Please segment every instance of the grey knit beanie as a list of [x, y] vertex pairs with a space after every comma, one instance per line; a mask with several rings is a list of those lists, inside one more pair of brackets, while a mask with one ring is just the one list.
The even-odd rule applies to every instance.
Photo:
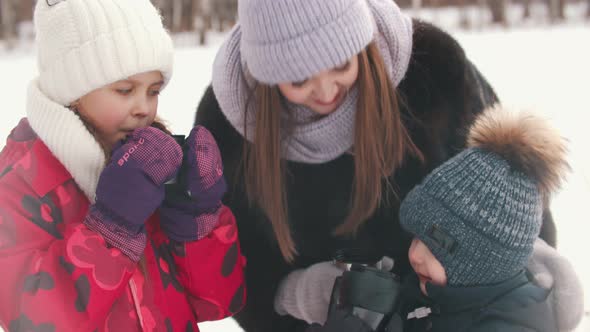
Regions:
[[374, 37], [375, 25], [366, 0], [239, 0], [238, 5], [238, 13], [240, 20], [242, 31], [241, 54], [250, 72], [255, 79], [266, 84], [301, 81], [314, 75], [321, 71], [339, 66], [364, 49]]
[[498, 108], [485, 111], [475, 123], [469, 134], [470, 147], [437, 168], [406, 196], [400, 208], [400, 222], [405, 229], [414, 234], [427, 245], [446, 270], [448, 286], [488, 285], [507, 280], [525, 267], [531, 254], [542, 223], [543, 203], [553, 191], [557, 189], [567, 167], [563, 140], [541, 119], [529, 115], [509, 113]]

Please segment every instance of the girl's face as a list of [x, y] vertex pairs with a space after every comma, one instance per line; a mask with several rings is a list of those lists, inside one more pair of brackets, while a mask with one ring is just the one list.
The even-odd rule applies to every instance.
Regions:
[[446, 285], [447, 281], [446, 273], [443, 267], [430, 250], [422, 241], [417, 238], [414, 238], [409, 249], [409, 260], [412, 267], [419, 277], [421, 291], [424, 295], [428, 295], [426, 289], [426, 282], [441, 286]]
[[149, 126], [154, 121], [157, 111], [159, 93], [164, 82], [162, 74], [158, 71], [152, 71], [133, 75], [126, 79], [118, 81], [95, 90], [83, 96], [74, 104], [81, 117], [94, 129], [97, 140], [110, 150], [119, 140], [123, 139], [135, 129]]
[[303, 105], [320, 115], [326, 115], [331, 113], [340, 105], [349, 89], [356, 81], [358, 77], [358, 56], [355, 56], [342, 65], [330, 70], [323, 71], [307, 80], [300, 82], [280, 83], [278, 86], [281, 93], [286, 99], [293, 103]]

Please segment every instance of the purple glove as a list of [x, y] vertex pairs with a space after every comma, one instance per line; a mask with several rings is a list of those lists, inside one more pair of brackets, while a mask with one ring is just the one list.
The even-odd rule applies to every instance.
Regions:
[[108, 243], [120, 249], [131, 258], [138, 260], [145, 246], [146, 240], [144, 228], [144, 221], [161, 205], [165, 194], [164, 183], [173, 178], [177, 173], [182, 161], [182, 152], [180, 147], [173, 138], [158, 129], [151, 127], [136, 129], [120, 147], [115, 148], [110, 161], [101, 174], [96, 191], [96, 203], [91, 205], [85, 223], [88, 227], [102, 234]]
[[201, 126], [196, 126], [192, 130], [185, 143], [184, 150], [184, 158], [177, 184], [171, 185], [167, 188], [166, 198], [160, 210], [161, 226], [171, 239], [182, 242], [198, 240], [208, 235], [217, 225], [222, 198], [226, 190], [227, 185], [223, 176], [223, 170], [220, 152], [215, 140], [209, 131]]

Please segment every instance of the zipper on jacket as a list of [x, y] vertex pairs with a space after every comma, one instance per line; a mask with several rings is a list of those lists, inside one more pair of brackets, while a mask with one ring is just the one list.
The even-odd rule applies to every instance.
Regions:
[[137, 288], [134, 282], [133, 277], [129, 279], [129, 284], [134, 304], [135, 309], [138, 317], [142, 332], [143, 331], [145, 331], [142, 313], [141, 314], [141, 309], [139, 300], [137, 296]]
[[406, 319], [408, 320], [411, 319], [420, 319], [429, 316], [432, 312], [431, 308], [430, 307], [426, 307], [422, 306], [424, 307], [420, 307], [409, 313], [408, 314]]

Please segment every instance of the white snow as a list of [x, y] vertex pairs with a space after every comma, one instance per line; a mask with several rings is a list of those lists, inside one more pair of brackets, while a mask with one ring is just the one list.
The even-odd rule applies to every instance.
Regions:
[[[590, 251], [590, 227], [586, 222], [590, 223], [590, 211], [583, 207], [590, 204], [590, 157], [587, 146], [590, 142], [590, 41], [590, 22], [584, 22], [580, 19], [572, 23], [549, 26], [516, 25], [510, 29], [498, 28], [488, 28], [471, 32], [452, 30], [465, 49], [468, 55], [493, 85], [504, 104], [537, 112], [551, 119], [554, 124], [570, 142], [572, 171], [564, 188], [553, 200], [552, 209], [558, 227], [559, 249], [562, 254], [569, 258], [585, 286], [586, 316], [590, 315], [590, 266], [586, 256]], [[188, 133], [192, 125], [197, 104], [205, 88], [210, 83], [212, 60], [224, 36], [213, 34], [207, 47], [194, 47], [195, 38], [189, 35], [175, 36], [177, 47], [175, 72], [172, 80], [162, 95], [159, 113], [176, 133]], [[4, 146], [4, 139], [24, 114], [27, 83], [35, 76], [36, 66], [32, 47], [25, 45], [10, 53], [0, 53], [0, 94], [4, 105], [0, 125], [0, 147]], [[234, 322], [228, 319], [218, 322], [201, 324], [201, 331], [241, 331]], [[588, 319], [576, 330], [590, 332]]]

